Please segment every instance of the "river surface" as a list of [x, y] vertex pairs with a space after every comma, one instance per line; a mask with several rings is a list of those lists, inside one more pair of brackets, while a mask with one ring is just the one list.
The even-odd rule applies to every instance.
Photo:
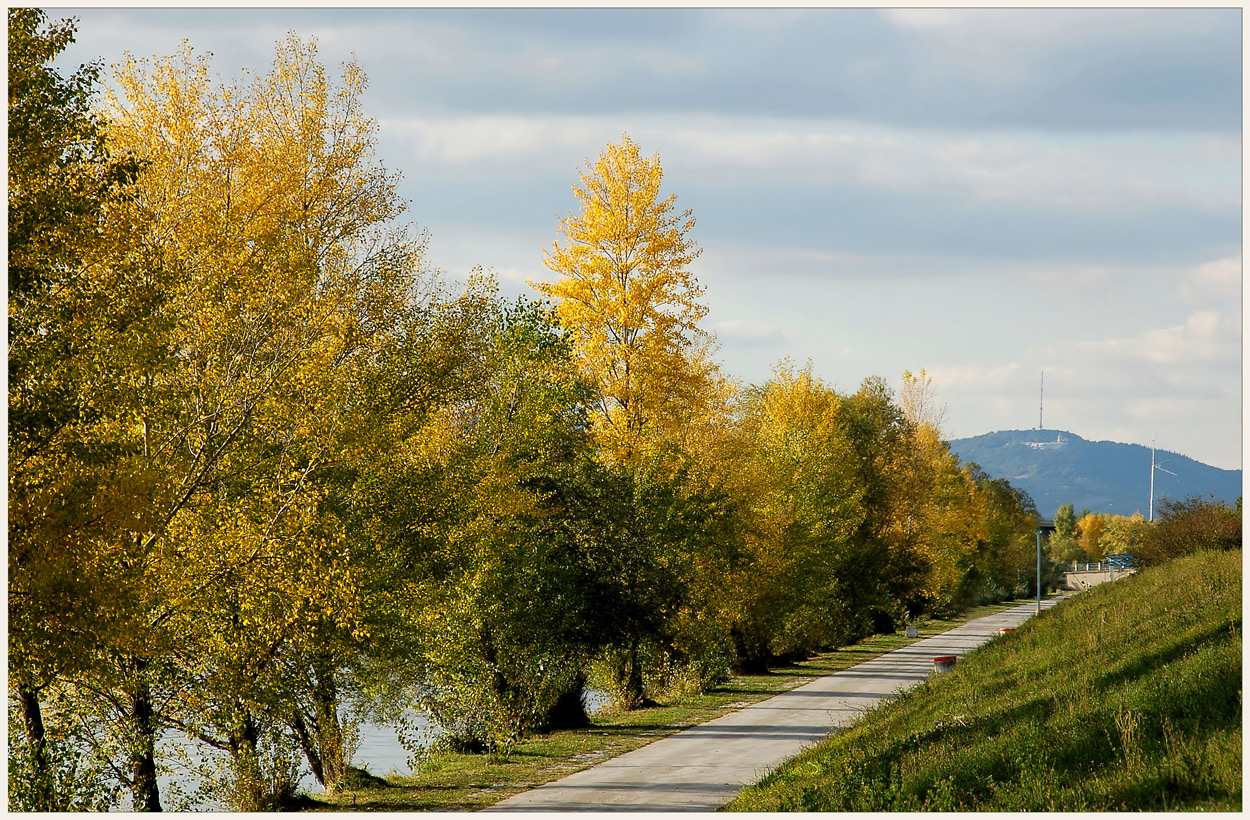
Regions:
[[[351, 764], [377, 776], [408, 775], [413, 772], [408, 764], [409, 752], [399, 742], [394, 724], [365, 723], [359, 724], [359, 739]], [[193, 794], [202, 783], [201, 778], [185, 767], [175, 765], [174, 771], [159, 778], [162, 801], [166, 809], [183, 808], [194, 810], [224, 811], [226, 807], [213, 801], [204, 800], [194, 801], [186, 807], [172, 805], [167, 798], [173, 796], [171, 788], [175, 787], [188, 795]], [[195, 763], [203, 762], [200, 747], [179, 732], [167, 731], [158, 742], [158, 758], [170, 763], [180, 754], [184, 754]], [[311, 795], [321, 794], [324, 790], [312, 774], [302, 754], [298, 757], [300, 769], [299, 789]], [[438, 731], [423, 713], [412, 712], [409, 716], [422, 731], [422, 738], [427, 746], [437, 737]], [[606, 693], [588, 689], [583, 699], [589, 713], [598, 712], [608, 702]]]

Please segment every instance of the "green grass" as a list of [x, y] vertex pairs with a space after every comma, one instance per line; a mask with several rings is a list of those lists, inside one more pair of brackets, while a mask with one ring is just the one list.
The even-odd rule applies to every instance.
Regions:
[[953, 673], [938, 676], [868, 714], [864, 720], [787, 763], [725, 807], [731, 811], [971, 811], [1240, 810], [1242, 773], [1242, 678], [1241, 551], [1192, 556], [1082, 593], [965, 657]]
[[652, 741], [832, 673], [850, 667], [923, 638], [936, 635], [975, 618], [1023, 603], [1019, 601], [971, 609], [956, 618], [921, 622], [919, 639], [906, 639], [902, 633], [873, 636], [857, 644], [761, 675], [735, 676], [715, 690], [639, 711], [594, 716], [591, 727], [535, 736], [519, 744], [505, 761], [482, 755], [444, 753], [430, 757], [413, 775], [361, 780], [354, 788], [301, 801], [300, 807], [308, 810], [453, 811], [482, 809], [521, 791], [546, 783], [644, 745]]

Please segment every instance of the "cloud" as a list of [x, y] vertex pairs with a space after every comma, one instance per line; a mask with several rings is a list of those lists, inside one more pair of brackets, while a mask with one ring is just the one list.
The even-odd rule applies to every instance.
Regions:
[[265, 66], [274, 41], [292, 30], [317, 37], [330, 64], [354, 54], [373, 81], [374, 98], [389, 113], [406, 107], [441, 113], [582, 115], [611, 113], [848, 119], [897, 127], [1031, 129], [1054, 132], [1139, 129], [1240, 131], [1241, 71], [1239, 9], [968, 9], [964, 10], [782, 9], [83, 9], [75, 11], [82, 20], [78, 52], [116, 59], [124, 47], [142, 55], [175, 51], [182, 37], [228, 61]]
[[826, 377], [854, 388], [862, 377], [924, 367], [948, 380], [950, 419], [981, 429], [1035, 423], [1037, 372], [1048, 372], [1048, 409], [1081, 436], [1134, 426], [1132, 406], [1179, 408], [1189, 419], [1176, 422], [1209, 441], [1240, 441], [1240, 314], [1230, 305], [1241, 296], [1241, 29], [1238, 9], [901, 9], [363, 9], [89, 9], [80, 12], [79, 43], [64, 62], [175, 51], [181, 38], [218, 55], [213, 66], [228, 77], [241, 65], [266, 68], [275, 42], [291, 30], [317, 37], [328, 68], [354, 53], [371, 80], [365, 110], [380, 120], [379, 153], [388, 167], [404, 173], [400, 194], [412, 200], [412, 217], [431, 232], [431, 260], [458, 275], [478, 264], [496, 269], [503, 289], [523, 292], [523, 279], [545, 276], [540, 251], [557, 237], [556, 218], [575, 206], [570, 189], [581, 163], [626, 131], [665, 164], [665, 188], [699, 219], [694, 238], [707, 249], [698, 264], [731, 373], [752, 376], [786, 353], [827, 367]]
[[1041, 373], [1045, 373], [1044, 425], [1069, 430], [1086, 438], [1145, 444], [1157, 434], [1159, 446], [1226, 469], [1240, 468], [1241, 413], [1240, 314], [1196, 310], [1177, 325], [1158, 327], [1127, 336], [1086, 339], [1049, 338], [978, 361], [958, 360], [958, 351], [943, 351], [940, 362], [927, 368], [940, 401], [947, 403], [952, 427], [944, 432], [956, 438], [997, 430], [1031, 428], [1037, 424]]
[[716, 335], [719, 342], [737, 345], [776, 347], [788, 344], [790, 340], [786, 333], [770, 323], [754, 319], [733, 319], [710, 322], [710, 328]]
[[910, 92], [925, 88], [937, 105], [922, 109], [929, 118], [943, 116], [931, 108], [946, 107], [946, 123], [1085, 129], [1146, 127], [1183, 130], [1213, 128], [1240, 133], [1240, 56], [1240, 10], [1231, 9], [1048, 9], [887, 10], [881, 14], [902, 36], [912, 64]]
[[1215, 363], [1231, 366], [1241, 360], [1241, 319], [1239, 311], [1236, 317], [1208, 310], [1191, 313], [1183, 324], [1169, 327], [1152, 329], [1132, 338], [1114, 339], [1080, 343], [1077, 347], [1077, 354], [1090, 360], [1099, 361], [1110, 367], [1141, 365], [1182, 365], [1188, 369], [1207, 363]]
[[1242, 260], [1240, 256], [1231, 256], [1202, 264], [1182, 274], [1177, 280], [1176, 293], [1193, 302], [1215, 302], [1226, 305], [1233, 300], [1240, 300], [1242, 293]]
[[647, 152], [660, 152], [665, 167], [691, 183], [712, 186], [787, 185], [801, 190], [851, 184], [883, 191], [938, 193], [969, 203], [1105, 209], [1125, 205], [1140, 208], [1152, 205], [1231, 210], [1240, 207], [1240, 160], [1233, 141], [1207, 137], [1161, 139], [1133, 133], [1081, 142], [1022, 135], [912, 132], [853, 124], [796, 120], [708, 117], [533, 116], [494, 114], [474, 115], [387, 117], [380, 123], [386, 137], [423, 165], [461, 168], [465, 173], [533, 176], [539, 168], [566, 174], [571, 163], [592, 157], [627, 129]]

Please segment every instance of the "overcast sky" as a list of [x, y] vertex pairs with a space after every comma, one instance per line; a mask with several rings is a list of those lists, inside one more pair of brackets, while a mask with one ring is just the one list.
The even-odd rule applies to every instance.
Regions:
[[291, 31], [314, 38], [328, 67], [354, 57], [372, 80], [365, 107], [380, 123], [380, 157], [401, 174], [411, 219], [429, 231], [431, 262], [458, 277], [478, 265], [494, 270], [505, 292], [533, 294], [525, 281], [548, 279], [541, 252], [558, 238], [557, 219], [576, 206], [571, 187], [581, 166], [626, 132], [665, 168], [665, 190], [698, 219], [693, 236], [705, 251], [696, 264], [725, 371], [748, 383], [766, 380], [772, 364], [787, 355], [848, 393], [875, 374], [897, 387], [902, 371], [926, 369], [947, 412], [944, 431], [951, 438], [1037, 426], [1040, 376], [1045, 371], [1045, 425], [1090, 439], [1152, 444], [1225, 468], [1241, 468], [1242, 409], [1241, 262], [1242, 10], [1153, 9], [788, 9], [125, 9], [50, 9], [52, 17], [78, 16], [78, 40], [66, 62], [171, 54], [182, 40], [214, 55], [213, 68], [224, 77], [268, 67], [275, 42]]

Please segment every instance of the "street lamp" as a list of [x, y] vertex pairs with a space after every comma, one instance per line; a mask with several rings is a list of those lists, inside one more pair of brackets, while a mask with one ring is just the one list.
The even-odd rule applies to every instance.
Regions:
[[1041, 609], [1041, 541], [1042, 531], [1040, 528], [1036, 531], [1037, 549], [1037, 583], [1036, 588], [1037, 602], [1036, 613], [1040, 615]]

